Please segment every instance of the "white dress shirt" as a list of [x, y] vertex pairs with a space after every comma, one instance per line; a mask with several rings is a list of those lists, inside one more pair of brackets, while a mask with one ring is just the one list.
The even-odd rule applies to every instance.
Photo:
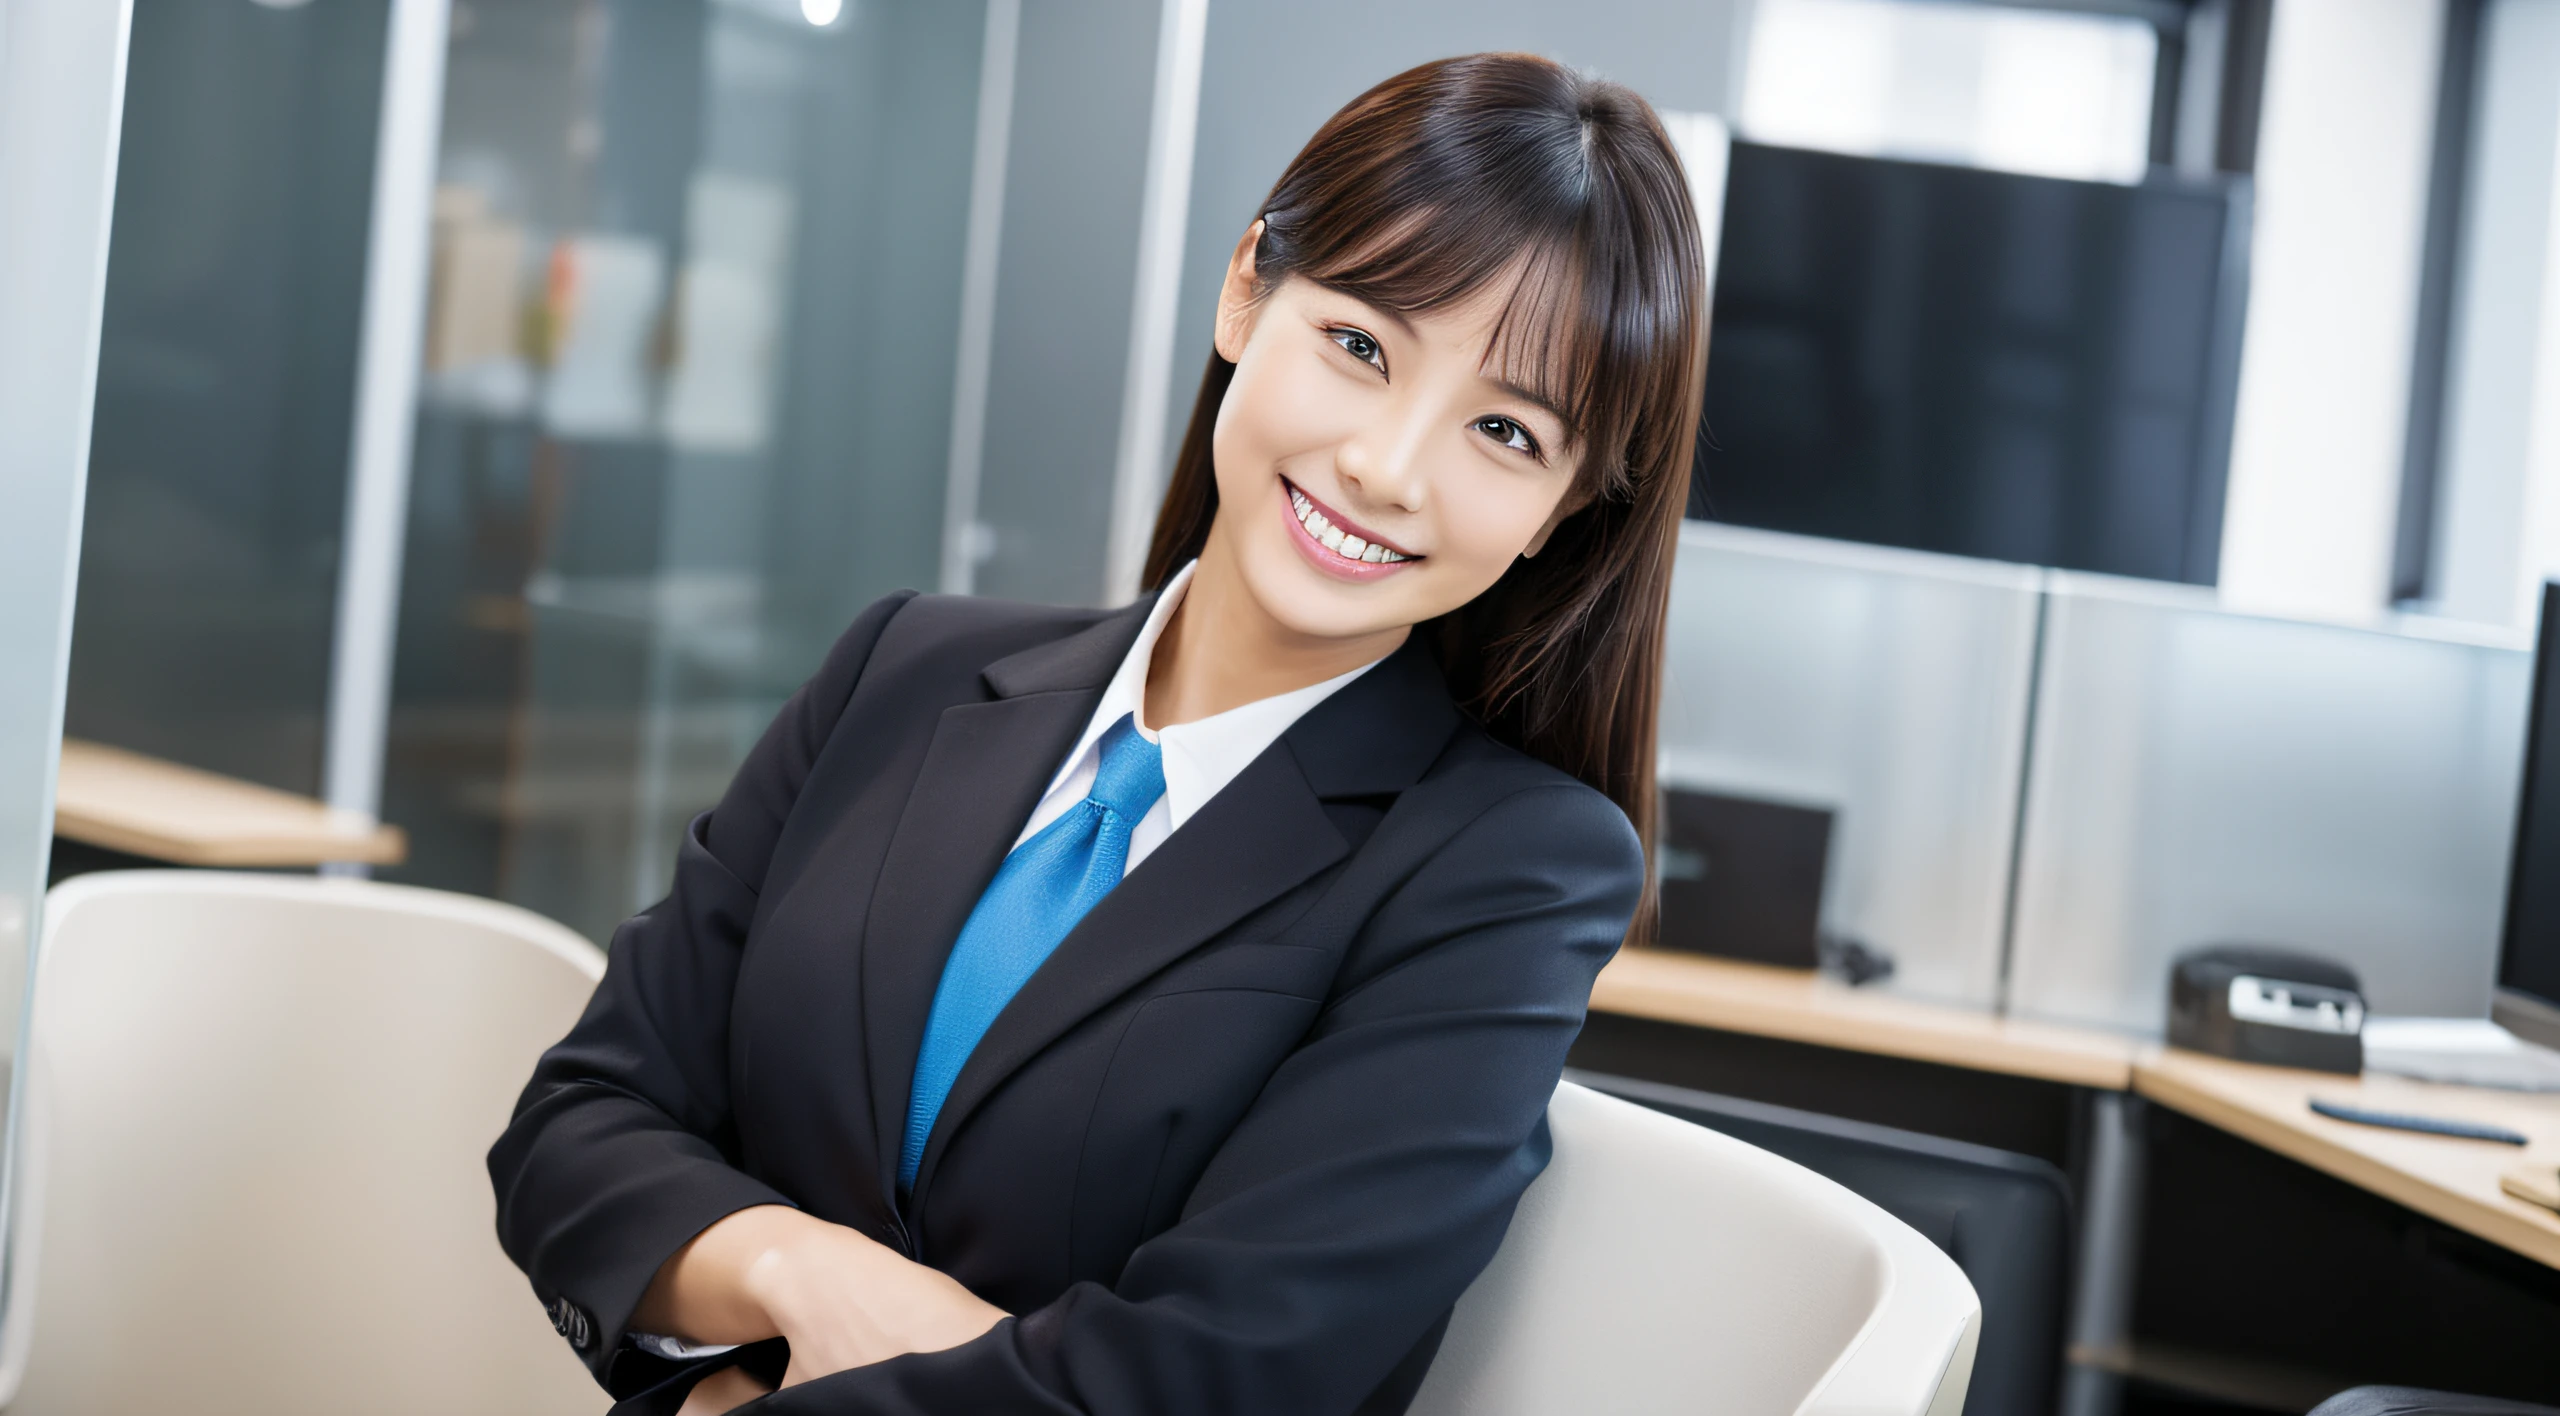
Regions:
[[[1144, 695], [1155, 646], [1181, 601], [1198, 562], [1187, 563], [1164, 588], [1075, 745], [1056, 772], [1014, 844], [1015, 849], [1088, 796], [1098, 775], [1101, 738], [1123, 715], [1133, 715], [1140, 735], [1160, 745], [1166, 790], [1132, 831], [1123, 878], [1305, 713], [1376, 665], [1379, 659], [1319, 683], [1257, 700], [1190, 723], [1155, 730], [1145, 723]], [[643, 1349], [677, 1361], [731, 1351], [731, 1345], [697, 1345], [661, 1335], [634, 1332], [630, 1340]]]
[[1124, 715], [1134, 715], [1138, 732], [1161, 748], [1166, 791], [1132, 831], [1124, 873], [1133, 869], [1304, 714], [1375, 666], [1376, 660], [1322, 682], [1250, 702], [1211, 716], [1159, 730], [1148, 727], [1144, 713], [1145, 687], [1154, 651], [1164, 628], [1180, 605], [1197, 562], [1186, 564], [1165, 586], [1078, 740], [1057, 771], [1014, 844], [1016, 848], [1088, 796], [1098, 775], [1101, 738]]

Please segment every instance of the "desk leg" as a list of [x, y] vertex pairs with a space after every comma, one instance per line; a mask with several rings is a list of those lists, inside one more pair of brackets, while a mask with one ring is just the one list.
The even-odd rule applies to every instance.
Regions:
[[2093, 1097], [2085, 1184], [2081, 1202], [2062, 1416], [2115, 1416], [2122, 1399], [2123, 1374], [2130, 1366], [2132, 1310], [2139, 1250], [2145, 1151], [2144, 1100], [2129, 1093], [2106, 1092]]

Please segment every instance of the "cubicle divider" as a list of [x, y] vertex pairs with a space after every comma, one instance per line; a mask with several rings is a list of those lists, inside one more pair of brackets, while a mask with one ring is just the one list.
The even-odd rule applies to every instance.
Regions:
[[2333, 956], [2357, 969], [2378, 1012], [2483, 1015], [2487, 1007], [2522, 751], [2531, 653], [2519, 634], [2399, 615], [2356, 626], [2235, 613], [2205, 589], [2051, 571], [1691, 523], [1684, 531], [1671, 606], [1661, 769], [1664, 783], [1826, 808], [1835, 813], [1823, 925], [1893, 955], [1892, 992], [2145, 1035], [2163, 1029], [2168, 961], [2186, 947], [2217, 942], [2277, 943]]
[[1890, 953], [1898, 968], [1888, 988], [1930, 999], [1988, 1007], [1998, 1003], [2002, 941], [2034, 654], [2040, 573], [2031, 568], [1690, 522], [1685, 527], [1671, 595], [1662, 736], [1662, 781], [1833, 811], [1824, 927]]
[[2154, 1034], [2164, 1026], [2169, 961], [2188, 947], [2222, 941], [2285, 945], [2333, 957], [2356, 969], [2376, 1012], [2485, 1016], [2494, 968], [2529, 697], [2530, 650], [2513, 634], [2403, 616], [2357, 627], [2236, 613], [2219, 606], [2212, 591], [2057, 572], [2050, 577], [2026, 811], [2018, 856], [2017, 909], [2006, 1004], [2014, 1013]]

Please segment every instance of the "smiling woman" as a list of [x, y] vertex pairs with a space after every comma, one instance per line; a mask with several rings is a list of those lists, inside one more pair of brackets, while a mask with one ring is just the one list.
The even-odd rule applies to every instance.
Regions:
[[[1703, 379], [1702, 248], [1680, 167], [1654, 114], [1633, 92], [1521, 55], [1481, 55], [1424, 66], [1382, 84], [1331, 118], [1287, 169], [1238, 245], [1220, 296], [1216, 342], [1155, 532], [1143, 582], [1154, 589], [1225, 535], [1259, 599], [1307, 630], [1344, 633], [1367, 621], [1422, 626], [1456, 697], [1499, 738], [1601, 789], [1650, 839], [1661, 633]], [[1219, 506], [1270, 499], [1275, 480], [1291, 535], [1220, 517]], [[1285, 579], [1282, 540], [1325, 579], [1365, 587], [1359, 595]], [[1415, 574], [1370, 572], [1367, 549], [1378, 544], [1410, 557]], [[1360, 540], [1353, 570], [1323, 527]]]
[[1157, 527], [1141, 601], [1110, 613], [900, 594], [865, 611], [684, 839], [669, 899], [623, 925], [589, 1014], [543, 1061], [491, 1159], [502, 1241], [625, 1413], [1397, 1413], [1413, 1400], [1459, 1296], [1489, 1260], [1549, 1148], [1543, 1115], [1600, 968], [1643, 914], [1662, 622], [1699, 396], [1701, 249], [1683, 175], [1654, 115], [1633, 93], [1526, 55], [1480, 55], [1416, 68], [1354, 102], [1310, 142], [1234, 250], [1216, 320], [1215, 355]]

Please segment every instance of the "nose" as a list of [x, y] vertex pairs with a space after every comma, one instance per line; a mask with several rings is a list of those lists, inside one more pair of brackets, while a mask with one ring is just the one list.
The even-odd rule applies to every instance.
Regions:
[[1411, 513], [1421, 510], [1426, 498], [1426, 455], [1432, 422], [1414, 399], [1391, 400], [1378, 410], [1378, 416], [1336, 447], [1336, 470], [1341, 481], [1370, 507]]

